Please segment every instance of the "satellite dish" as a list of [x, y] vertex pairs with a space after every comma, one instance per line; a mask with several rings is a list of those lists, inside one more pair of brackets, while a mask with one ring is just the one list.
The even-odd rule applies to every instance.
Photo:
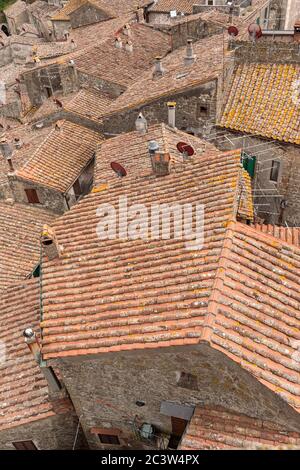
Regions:
[[188, 144], [184, 142], [179, 142], [177, 145], [177, 147], [178, 151], [186, 156], [190, 157], [191, 156], [195, 154], [193, 147]]
[[230, 27], [229, 25], [227, 32], [228, 30], [228, 34], [232, 37], [236, 37], [239, 33], [239, 31], [237, 27], [232, 25]]
[[262, 31], [260, 26], [256, 23], [253, 23], [249, 25], [248, 30], [249, 34], [253, 40], [260, 38], [262, 35]]
[[111, 165], [111, 167], [113, 170], [118, 176], [119, 177], [123, 177], [127, 175], [127, 173], [123, 166], [116, 162], [112, 162]]

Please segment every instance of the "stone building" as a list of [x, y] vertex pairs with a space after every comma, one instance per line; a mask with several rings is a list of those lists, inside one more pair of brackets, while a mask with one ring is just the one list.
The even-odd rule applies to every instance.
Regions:
[[[221, 136], [216, 140], [223, 149], [243, 147], [247, 159], [249, 154], [253, 164], [252, 173], [257, 215], [269, 223], [296, 226], [300, 225], [299, 203], [300, 199], [299, 187], [300, 151], [300, 122], [298, 85], [300, 68], [297, 43], [279, 42], [275, 43], [259, 42], [253, 44], [238, 42], [239, 48], [236, 52], [233, 62], [228, 64], [227, 82], [223, 95], [220, 95], [220, 101], [224, 100], [217, 121], [218, 126], [226, 129], [228, 140]], [[227, 132], [236, 130], [236, 135]]]
[[[23, 335], [24, 330], [32, 328], [37, 336], [33, 338], [36, 342], [38, 337], [40, 316], [39, 303], [40, 292], [38, 279], [31, 279], [12, 286], [1, 292], [0, 297], [1, 312], [0, 331], [1, 356], [0, 361], [1, 372], [0, 381], [1, 412], [0, 417], [0, 449], [5, 450], [32, 450], [39, 449], [48, 450], [81, 448], [85, 445], [80, 431], [76, 440], [78, 421], [73, 406], [64, 387], [53, 370], [36, 362], [39, 355], [38, 343], [26, 344]], [[38, 351], [34, 350], [35, 345]], [[28, 346], [32, 348], [32, 353]]]
[[67, 121], [58, 121], [43, 142], [18, 170], [9, 172], [8, 177], [12, 194], [15, 201], [33, 205], [44, 206], [58, 213], [62, 213], [73, 205], [80, 198], [89, 191], [92, 183], [95, 152], [99, 143], [104, 139], [101, 135], [92, 130]]
[[[273, 429], [282, 429], [286, 439], [272, 440], [273, 444], [298, 442], [300, 426], [299, 412], [299, 384], [297, 316], [299, 246], [293, 245], [238, 221], [252, 220], [251, 189], [245, 183], [245, 173], [240, 164], [240, 151], [222, 153], [212, 146], [194, 137], [164, 126], [137, 126], [139, 130], [105, 141], [100, 148], [96, 166], [94, 191], [52, 226], [52, 246], [57, 257], [50, 261], [45, 248], [42, 265], [43, 357], [47, 364], [59, 368], [78, 415], [82, 415], [81, 423], [90, 448], [94, 449], [145, 448], [177, 448], [186, 426], [199, 407], [205, 406], [218, 410], [221, 406], [234, 416], [246, 414], [248, 427], [257, 420], [275, 423]], [[128, 196], [128, 211], [133, 204], [176, 203], [197, 201], [205, 204], [204, 244], [201, 250], [187, 250], [183, 239], [132, 239], [125, 236], [103, 240], [98, 238], [101, 204], [119, 205], [119, 196]], [[193, 147], [194, 155], [189, 157], [177, 151], [179, 141]], [[111, 169], [114, 161], [124, 170], [118, 175]], [[258, 433], [256, 444], [262, 443], [263, 436]], [[156, 151], [151, 148], [154, 140]], [[287, 264], [281, 262], [283, 255]]]

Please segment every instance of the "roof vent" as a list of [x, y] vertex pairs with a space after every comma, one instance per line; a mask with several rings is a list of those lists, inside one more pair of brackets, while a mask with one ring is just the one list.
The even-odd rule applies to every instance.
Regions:
[[194, 53], [193, 47], [193, 43], [192, 39], [188, 39], [187, 42], [186, 55], [184, 59], [184, 62], [187, 66], [191, 65], [195, 62], [196, 56]]
[[165, 71], [162, 65], [162, 57], [158, 56], [155, 59], [155, 66], [153, 74], [153, 78], [159, 78], [164, 75]]
[[139, 134], [144, 135], [147, 133], [148, 125], [147, 126], [147, 121], [143, 115], [144, 114], [140, 113], [137, 118], [135, 122], [135, 124], [136, 130]]
[[159, 144], [155, 141], [151, 141], [148, 144], [148, 148], [150, 156], [151, 155], [159, 151]]

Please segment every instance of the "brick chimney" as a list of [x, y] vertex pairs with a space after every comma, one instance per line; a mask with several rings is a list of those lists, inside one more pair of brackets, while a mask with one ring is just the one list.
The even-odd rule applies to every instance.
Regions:
[[169, 102], [167, 103], [168, 109], [168, 123], [169, 127], [175, 128], [176, 126], [176, 102]]
[[165, 176], [169, 174], [170, 172], [170, 164], [171, 160], [170, 155], [169, 153], [160, 153], [159, 150], [159, 146], [157, 142], [155, 141], [150, 141], [148, 145], [149, 156], [150, 156], [153, 172], [158, 176]]
[[188, 66], [193, 64], [196, 58], [196, 55], [194, 54], [193, 47], [193, 43], [192, 39], [188, 39], [187, 42], [186, 55], [184, 58], [184, 64]]
[[164, 75], [165, 71], [162, 65], [162, 57], [158, 56], [155, 59], [155, 66], [153, 74], [153, 77], [154, 79], [162, 77]]
[[300, 19], [299, 19], [297, 20], [296, 21], [294, 27], [294, 41], [298, 43], [300, 43]]
[[41, 237], [41, 243], [44, 253], [50, 261], [54, 259], [59, 258], [62, 253], [62, 251], [58, 244], [55, 234], [54, 230], [52, 229], [47, 225], [45, 225], [42, 232]]

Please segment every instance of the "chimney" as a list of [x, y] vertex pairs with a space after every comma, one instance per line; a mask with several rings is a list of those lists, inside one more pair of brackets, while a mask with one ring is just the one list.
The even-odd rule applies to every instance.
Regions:
[[5, 137], [3, 137], [0, 141], [0, 149], [2, 153], [3, 156], [8, 159], [9, 158], [11, 157], [12, 153], [12, 148], [10, 144], [7, 141]]
[[122, 40], [120, 37], [116, 37], [115, 40], [115, 47], [118, 49], [122, 49], [123, 45]]
[[137, 23], [144, 23], [145, 20], [144, 15], [144, 11], [142, 7], [141, 9], [138, 5], [136, 12], [136, 19]]
[[169, 127], [174, 128], [175, 128], [176, 120], [176, 102], [169, 102], [167, 103], [168, 109], [168, 123]]
[[169, 153], [159, 153], [159, 151], [151, 152], [149, 150], [153, 172], [154, 172], [156, 176], [165, 176], [169, 174], [170, 172], [170, 164], [171, 160], [170, 155]]
[[128, 40], [127, 41], [125, 45], [125, 50], [131, 53], [132, 51], [133, 53], [133, 45], [132, 41]]
[[129, 24], [125, 24], [124, 28], [123, 29], [123, 33], [129, 37], [131, 37], [131, 28]]
[[14, 168], [13, 163], [11, 157], [12, 156], [8, 157], [7, 156], [7, 161], [9, 168], [10, 172], [14, 172]]
[[188, 39], [187, 42], [186, 55], [184, 58], [184, 64], [188, 66], [193, 64], [196, 58], [196, 55], [194, 54], [193, 47], [193, 43], [192, 39]]
[[299, 19], [295, 22], [294, 29], [294, 40], [296, 43], [300, 43], [300, 19]]
[[41, 244], [43, 248], [44, 253], [50, 261], [54, 259], [59, 258], [62, 253], [62, 252], [59, 246], [53, 229], [52, 229], [47, 225], [45, 225], [42, 232], [41, 237]]
[[15, 138], [14, 140], [15, 148], [18, 149], [22, 148], [23, 144], [22, 140], [19, 138]]
[[137, 118], [135, 122], [136, 131], [141, 135], [145, 135], [147, 132], [148, 128], [147, 124], [147, 120], [145, 118], [142, 113], [140, 113]]
[[42, 365], [41, 347], [37, 337], [34, 331], [30, 328], [26, 328], [23, 333], [24, 338], [26, 343], [28, 347], [41, 369], [48, 384], [49, 390], [52, 392], [59, 392], [62, 387], [53, 370], [52, 367], [47, 367]]
[[155, 66], [153, 74], [153, 78], [159, 78], [164, 75], [165, 70], [163, 69], [162, 62], [162, 57], [158, 56], [155, 59]]

